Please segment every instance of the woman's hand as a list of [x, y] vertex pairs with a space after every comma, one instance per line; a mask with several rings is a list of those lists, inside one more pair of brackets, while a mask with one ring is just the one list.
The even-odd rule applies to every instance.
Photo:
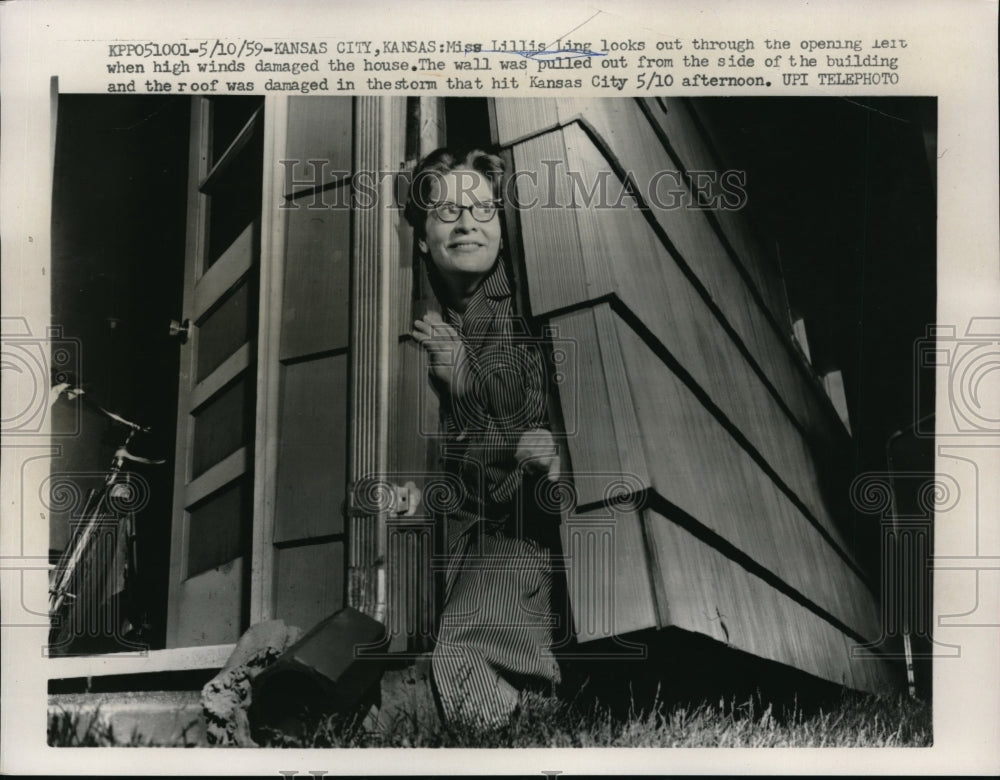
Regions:
[[430, 375], [445, 383], [455, 397], [462, 397], [469, 389], [471, 369], [466, 363], [468, 359], [465, 347], [457, 330], [445, 322], [437, 312], [430, 311], [421, 319], [415, 321], [411, 335], [428, 356]]
[[560, 475], [560, 460], [557, 447], [551, 432], [545, 429], [537, 428], [526, 431], [521, 437], [515, 452], [515, 457], [519, 465], [529, 473], [545, 474], [550, 481], [557, 481]]

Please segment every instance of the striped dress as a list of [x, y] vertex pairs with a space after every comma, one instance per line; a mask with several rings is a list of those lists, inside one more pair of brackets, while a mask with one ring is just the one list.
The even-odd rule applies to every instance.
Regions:
[[552, 573], [549, 552], [519, 531], [530, 526], [533, 512], [519, 501], [522, 475], [514, 456], [520, 436], [527, 430], [546, 427], [545, 369], [539, 348], [522, 319], [514, 315], [508, 278], [502, 258], [470, 301], [463, 315], [446, 307], [445, 318], [461, 335], [468, 360], [454, 370], [471, 372], [469, 393], [457, 400], [442, 392], [441, 416], [447, 439], [442, 451], [442, 468], [458, 477], [465, 490], [461, 508], [446, 517], [450, 555], [446, 580], [446, 594], [432, 659], [434, 680], [446, 718], [452, 722], [488, 727], [504, 723], [517, 706], [521, 689], [532, 687], [550, 689], [559, 679], [558, 665], [550, 651], [554, 624], [551, 602]]

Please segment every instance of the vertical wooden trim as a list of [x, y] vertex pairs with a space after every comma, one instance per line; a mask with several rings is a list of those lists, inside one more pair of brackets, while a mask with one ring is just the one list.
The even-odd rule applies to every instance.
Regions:
[[[385, 99], [383, 107], [384, 125], [380, 128], [379, 175], [377, 214], [379, 235], [378, 252], [383, 261], [380, 278], [382, 306], [379, 311], [380, 375], [380, 398], [384, 398], [386, 406], [385, 421], [385, 436], [388, 443], [389, 427], [388, 421], [396, 419], [396, 380], [398, 368], [399, 334], [404, 331], [404, 308], [401, 304], [400, 288], [404, 279], [411, 283], [403, 292], [408, 293], [413, 287], [408, 274], [402, 272], [399, 228], [400, 214], [395, 208], [395, 178], [405, 160], [406, 98]], [[386, 450], [384, 460], [388, 468], [389, 458]]]
[[286, 212], [277, 207], [283, 202], [282, 193], [283, 178], [279, 175], [277, 162], [283, 155], [287, 144], [288, 98], [283, 96], [266, 96], [264, 108], [264, 133], [259, 300], [254, 479], [254, 503], [252, 529], [249, 611], [250, 625], [272, 617], [275, 605], [275, 551], [272, 543], [275, 521], [281, 375], [279, 357], [285, 257]]
[[[392, 287], [398, 274], [399, 250], [396, 231], [398, 215], [393, 208], [393, 177], [385, 173], [395, 171], [403, 160], [402, 146], [405, 141], [405, 98], [362, 97], [355, 99], [353, 171], [374, 177], [378, 183], [375, 203], [357, 205], [352, 212], [351, 327], [350, 345], [351, 385], [351, 425], [349, 451], [349, 494], [361, 480], [375, 478], [383, 488], [388, 469], [390, 385], [393, 378], [398, 337], [393, 327], [399, 325]], [[385, 566], [387, 505], [378, 499], [389, 498], [386, 492], [377, 497], [377, 514], [352, 517], [348, 528], [349, 560], [347, 591], [348, 604], [378, 620], [385, 622], [386, 596], [386, 571]]]
[[419, 111], [420, 126], [419, 131], [419, 156], [422, 158], [431, 152], [445, 144], [446, 134], [444, 98], [420, 98]]
[[[403, 323], [403, 309], [399, 304], [398, 292], [403, 275], [400, 268], [399, 212], [394, 208], [395, 175], [405, 160], [406, 116], [406, 98], [383, 98], [380, 107], [382, 122], [378, 127], [378, 165], [372, 169], [378, 172], [378, 200], [374, 211], [378, 233], [376, 253], [382, 264], [379, 275], [380, 303], [377, 315], [379, 354], [378, 358], [379, 440], [378, 463], [384, 474], [389, 471], [390, 420], [396, 420], [398, 399], [396, 389], [399, 361], [399, 336]], [[388, 575], [386, 563], [388, 544], [387, 516], [378, 521], [375, 537], [377, 551], [373, 618], [387, 622], [388, 588]]]

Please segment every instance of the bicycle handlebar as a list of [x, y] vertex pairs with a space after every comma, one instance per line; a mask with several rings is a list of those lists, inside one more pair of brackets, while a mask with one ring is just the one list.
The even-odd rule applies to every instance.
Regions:
[[65, 393], [71, 398], [81, 397], [84, 402], [110, 419], [131, 429], [137, 432], [146, 433], [150, 433], [152, 429], [148, 426], [144, 426], [126, 419], [120, 415], [106, 409], [88, 397], [84, 389], [70, 383], [62, 383], [53, 387], [56, 398]]
[[115, 413], [108, 410], [93, 402], [90, 403], [106, 416], [112, 420], [128, 427], [138, 432], [147, 433], [151, 432], [151, 427], [147, 426], [143, 426], [128, 420]]
[[128, 451], [127, 447], [123, 446], [117, 449], [114, 456], [123, 460], [127, 460], [139, 463], [153, 465], [161, 465], [167, 462], [165, 459], [153, 459], [135, 455]]

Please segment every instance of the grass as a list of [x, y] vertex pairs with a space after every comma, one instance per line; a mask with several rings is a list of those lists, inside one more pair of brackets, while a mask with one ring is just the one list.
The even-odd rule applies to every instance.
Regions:
[[[697, 747], [916, 747], [932, 745], [931, 705], [910, 699], [845, 694], [837, 705], [809, 713], [796, 706], [777, 709], [756, 697], [741, 703], [721, 701], [713, 703], [665, 705], [658, 703], [648, 709], [617, 715], [602, 705], [581, 706], [552, 697], [532, 696], [525, 699], [524, 704], [507, 725], [492, 729], [457, 729], [441, 723], [424, 723], [411, 716], [397, 717], [387, 728], [371, 729], [361, 721], [347, 723], [332, 716], [321, 721], [303, 739], [276, 734], [264, 744], [269, 747]], [[62, 711], [49, 716], [48, 743], [55, 746], [157, 746], [136, 735], [116, 735], [98, 711], [80, 729], [80, 714]], [[191, 745], [181, 740], [165, 747]]]
[[56, 747], [192, 747], [198, 744], [186, 738], [186, 733], [181, 735], [176, 741], [169, 743], [157, 742], [144, 737], [136, 731], [126, 735], [117, 733], [98, 707], [90, 714], [80, 711], [71, 711], [61, 708], [55, 712], [49, 712], [47, 723], [47, 744]]
[[102, 716], [98, 707], [92, 715], [61, 709], [54, 713], [49, 713], [47, 727], [47, 742], [50, 746], [67, 747], [93, 747], [122, 746], [139, 747], [148, 746], [135, 733], [126, 738], [116, 736], [112, 727]]
[[888, 747], [927, 746], [931, 745], [931, 710], [928, 704], [905, 699], [846, 694], [838, 706], [808, 714], [796, 706], [780, 711], [755, 699], [742, 703], [726, 702], [665, 706], [657, 704], [643, 712], [633, 711], [619, 717], [599, 705], [584, 709], [554, 698], [537, 696], [528, 699], [508, 725], [494, 729], [456, 729], [440, 724], [422, 724], [403, 716], [382, 730], [367, 729], [360, 723], [346, 724], [331, 717], [321, 722], [305, 740], [278, 736], [268, 745], [295, 747], [787, 747]]

